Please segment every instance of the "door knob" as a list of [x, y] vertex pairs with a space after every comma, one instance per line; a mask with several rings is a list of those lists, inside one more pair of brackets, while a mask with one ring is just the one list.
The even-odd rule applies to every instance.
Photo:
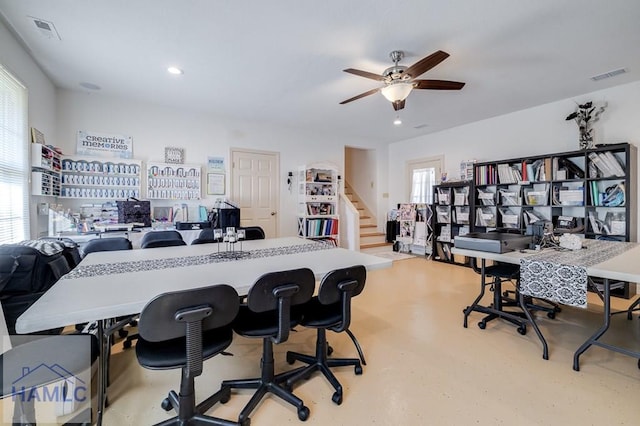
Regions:
[[270, 212], [271, 216], [275, 216], [276, 214], [276, 212], [271, 212], [271, 214]]

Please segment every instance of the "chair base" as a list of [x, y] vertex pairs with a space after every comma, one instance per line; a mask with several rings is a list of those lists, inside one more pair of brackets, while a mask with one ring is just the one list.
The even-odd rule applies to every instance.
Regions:
[[318, 371], [323, 374], [333, 387], [335, 391], [332, 397], [333, 402], [339, 405], [342, 403], [343, 391], [342, 386], [330, 369], [331, 367], [354, 366], [354, 371], [356, 375], [362, 374], [362, 368], [360, 359], [354, 358], [336, 358], [330, 359], [328, 356], [328, 344], [326, 338], [326, 329], [318, 329], [317, 333], [316, 350], [316, 355], [314, 356], [288, 351], [286, 356], [288, 364], [292, 364], [297, 360], [309, 365], [302, 367], [280, 375], [281, 377], [286, 378], [286, 384], [288, 388], [292, 388], [293, 384], [303, 379], [308, 379], [312, 373]]
[[189, 383], [182, 389], [183, 394], [178, 395], [174, 390], [170, 391], [166, 399], [162, 402], [161, 407], [166, 411], [174, 410], [178, 415], [156, 424], [155, 426], [165, 426], [174, 425], [178, 426], [195, 425], [238, 426], [237, 422], [204, 415], [203, 413], [209, 410], [215, 404], [219, 402], [226, 403], [230, 398], [230, 389], [223, 387], [217, 392], [196, 406], [195, 401], [193, 382], [193, 378], [188, 378]]
[[241, 425], [245, 426], [250, 424], [249, 416], [263, 398], [269, 393], [277, 396], [297, 408], [298, 417], [301, 421], [305, 421], [309, 415], [309, 409], [305, 406], [303, 401], [281, 384], [287, 380], [284, 375], [275, 376], [274, 371], [273, 344], [268, 337], [263, 340], [263, 353], [261, 363], [261, 370], [262, 374], [260, 378], [232, 380], [223, 381], [221, 387], [231, 389], [256, 389], [256, 391], [239, 415], [238, 421]]
[[[519, 305], [515, 300], [505, 299], [502, 294], [502, 281], [499, 277], [489, 283], [481, 282], [481, 292], [471, 305], [467, 306], [463, 311], [464, 315], [463, 327], [467, 327], [468, 316], [474, 311], [487, 314], [478, 324], [479, 329], [486, 329], [486, 323], [492, 320], [499, 318], [503, 319], [511, 323], [517, 327], [517, 331], [522, 335], [526, 334], [527, 315], [523, 312], [516, 312], [504, 311], [504, 307], [514, 306], [519, 307]], [[491, 286], [493, 289], [493, 303], [489, 306], [483, 306], [479, 304], [485, 293], [486, 286]]]

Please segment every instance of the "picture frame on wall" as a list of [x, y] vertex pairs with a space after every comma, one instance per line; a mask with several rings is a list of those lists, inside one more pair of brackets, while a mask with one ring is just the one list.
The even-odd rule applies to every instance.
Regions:
[[165, 147], [165, 163], [172, 164], [184, 164], [185, 156], [185, 152], [184, 148], [170, 147]]
[[225, 195], [225, 174], [217, 173], [207, 173], [207, 195]]

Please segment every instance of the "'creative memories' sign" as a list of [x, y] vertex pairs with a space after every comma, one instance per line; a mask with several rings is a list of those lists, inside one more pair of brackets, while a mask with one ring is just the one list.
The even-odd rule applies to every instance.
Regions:
[[77, 137], [77, 146], [76, 153], [79, 155], [88, 155], [119, 158], [132, 158], [132, 137], [121, 135], [108, 134], [79, 130]]

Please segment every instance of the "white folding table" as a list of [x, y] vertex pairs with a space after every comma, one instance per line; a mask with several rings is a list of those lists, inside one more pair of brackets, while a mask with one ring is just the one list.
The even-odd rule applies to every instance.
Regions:
[[[603, 322], [601, 327], [578, 348], [574, 354], [573, 366], [574, 370], [579, 371], [579, 359], [582, 353], [592, 346], [598, 346], [636, 358], [640, 358], [640, 352], [633, 351], [626, 348], [598, 341], [610, 327], [611, 311], [611, 292], [610, 281], [626, 281], [632, 283], [640, 282], [640, 245], [636, 246], [605, 261], [586, 267], [586, 274], [590, 277], [598, 277], [603, 279], [603, 291], [598, 293], [603, 301]], [[538, 253], [531, 250], [517, 251], [502, 253], [494, 253], [467, 249], [453, 248], [451, 253], [482, 259], [483, 265], [486, 260], [515, 264], [519, 264], [521, 259], [534, 256]], [[547, 359], [548, 355], [547, 343], [531, 316], [527, 315], [543, 346], [543, 358]], [[520, 303], [522, 308], [524, 305], [521, 294]], [[527, 314], [527, 310], [523, 308]]]
[[299, 238], [291, 237], [249, 241], [234, 244], [233, 250], [250, 255], [236, 259], [215, 259], [220, 251], [224, 253], [227, 245], [223, 243], [92, 253], [85, 257], [76, 269], [59, 281], [18, 318], [15, 329], [20, 333], [30, 333], [74, 324], [98, 321], [98, 335], [102, 346], [98, 380], [98, 403], [97, 424], [101, 424], [106, 397], [108, 362], [106, 355], [110, 347], [110, 334], [116, 328], [110, 319], [139, 314], [147, 302], [157, 295], [170, 291], [183, 290], [224, 283], [233, 286], [240, 295], [246, 295], [255, 280], [265, 273], [305, 267], [310, 268], [318, 280], [331, 270], [361, 264], [369, 270], [388, 268], [393, 264], [391, 260], [367, 254], [335, 247]]

